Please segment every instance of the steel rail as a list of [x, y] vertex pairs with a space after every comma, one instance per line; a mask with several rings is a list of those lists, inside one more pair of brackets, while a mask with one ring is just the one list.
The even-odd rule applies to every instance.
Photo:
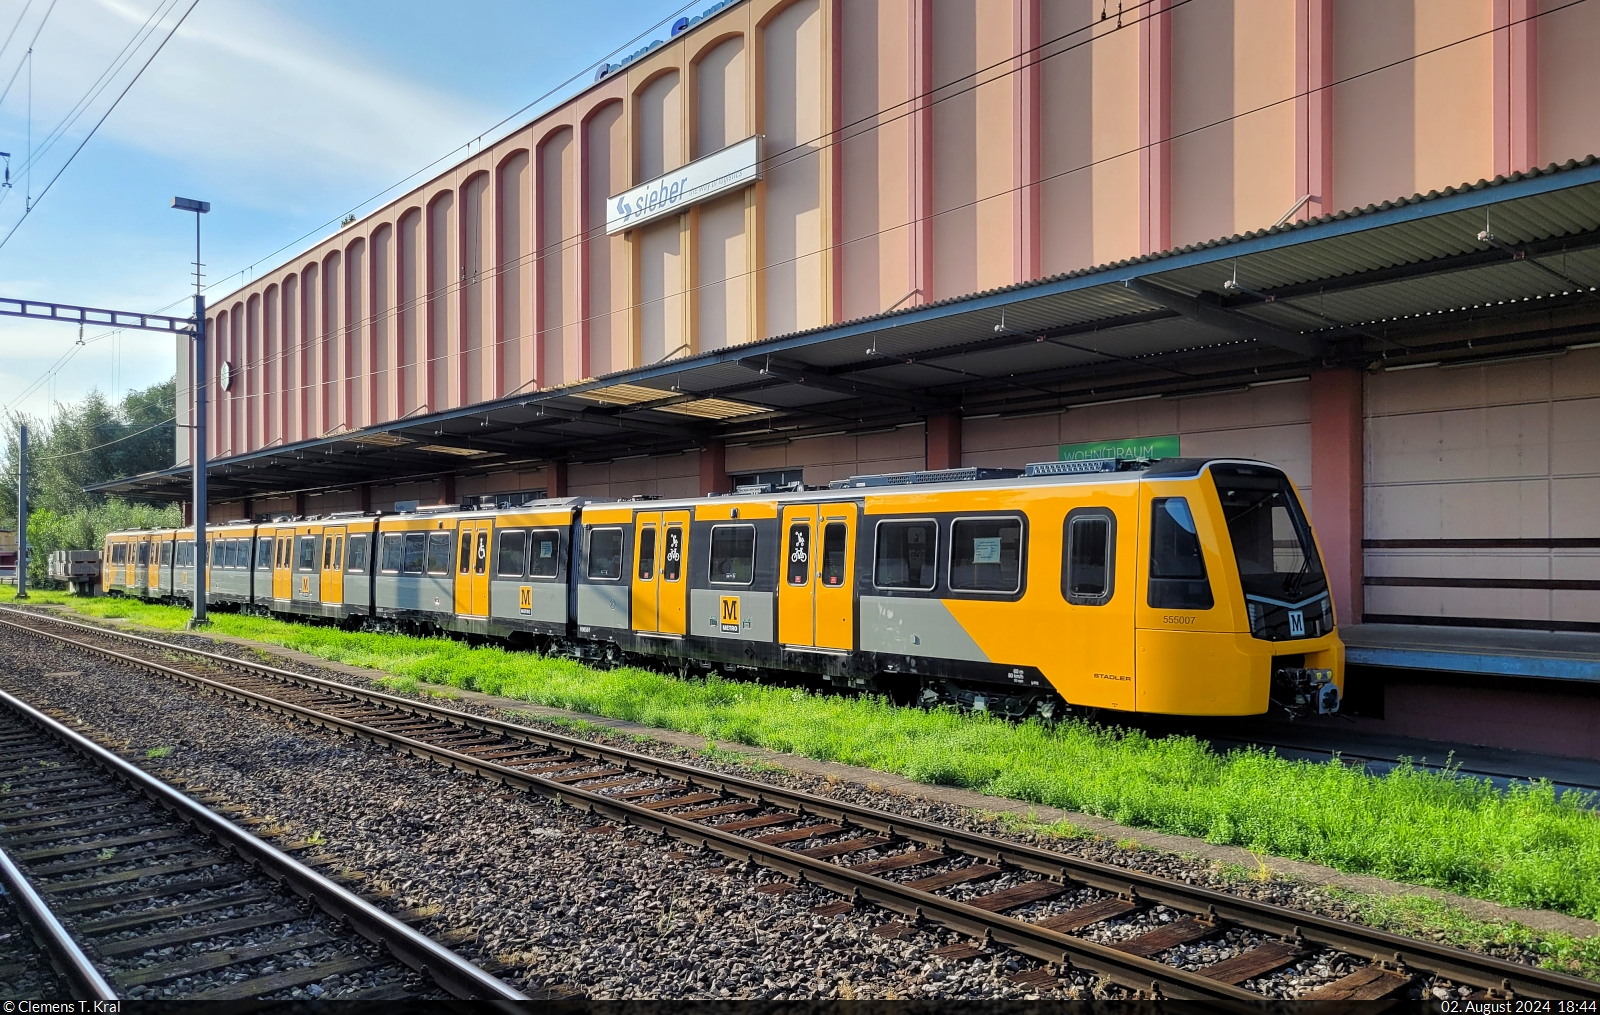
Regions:
[[[776, 807], [1010, 865], [1060, 881], [1133, 896], [1212, 919], [1231, 921], [1250, 929], [1441, 975], [1454, 982], [1538, 999], [1592, 999], [1600, 996], [1600, 986], [1592, 981], [1165, 879], [1157, 876], [720, 773], [258, 663], [33, 612], [0, 607], [0, 612], [49, 622], [89, 634], [198, 658], [217, 666], [538, 745]], [[524, 788], [677, 837], [898, 912], [930, 919], [977, 938], [987, 937], [1043, 961], [1080, 965], [1138, 991], [1153, 986], [1168, 997], [1259, 1001], [1261, 996], [1193, 973], [878, 878], [637, 805], [222, 682], [0, 618], [0, 626], [13, 627], [336, 730], [349, 733], [512, 786]]]
[[7, 853], [0, 849], [0, 878], [22, 922], [28, 927], [36, 941], [45, 951], [53, 967], [65, 980], [75, 999], [118, 1000], [118, 995], [64, 928]]
[[440, 987], [458, 998], [500, 1001], [528, 1000], [527, 996], [308, 867], [110, 751], [56, 721], [7, 692], [0, 690], [0, 704], [44, 731], [170, 813], [223, 844], [271, 878], [283, 884], [411, 968], [431, 978]]

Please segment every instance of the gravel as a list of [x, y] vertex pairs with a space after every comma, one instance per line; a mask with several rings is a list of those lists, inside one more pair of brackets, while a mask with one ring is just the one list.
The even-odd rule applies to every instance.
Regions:
[[[813, 886], [773, 895], [753, 890], [776, 879], [770, 872], [727, 866], [720, 857], [635, 828], [613, 828], [568, 808], [308, 726], [16, 634], [0, 631], [0, 652], [15, 661], [0, 683], [34, 705], [76, 714], [86, 729], [142, 761], [152, 748], [170, 748], [170, 753], [142, 763], [187, 791], [241, 806], [287, 839], [319, 839], [315, 852], [335, 858], [328, 869], [389, 893], [390, 907], [437, 912], [422, 928], [528, 991], [551, 989], [598, 998], [1020, 998], [1040, 996], [1038, 988], [1012, 983], [1008, 974], [1037, 964], [1002, 952], [956, 963], [929, 955], [933, 949], [965, 939], [932, 927], [893, 940], [872, 932], [895, 918], [870, 907], [830, 917], [809, 912], [839, 898]], [[1044, 997], [1121, 997], [1120, 990], [1077, 972]]]
[[[696, 934], [675, 918], [670, 935], [630, 929], [627, 947], [614, 942], [598, 950], [625, 964], [606, 975], [607, 963], [592, 965], [525, 946], [551, 940], [571, 946], [589, 933], [610, 936], [620, 924], [580, 911], [572, 916], [585, 929], [580, 933], [555, 929], [563, 905], [529, 905], [537, 917], [511, 907], [501, 934], [486, 928], [479, 951], [522, 970], [529, 985], [562, 984], [595, 997], [1034, 997], [1033, 990], [1004, 979], [1019, 961], [1004, 953], [958, 964], [927, 956], [927, 951], [958, 939], [942, 931], [922, 931], [889, 942], [869, 930], [891, 918], [887, 913], [859, 913], [821, 919], [808, 914], [809, 907], [838, 899], [813, 888], [782, 896], [751, 895], [749, 882], [771, 875], [719, 875], [714, 857], [692, 857], [632, 829], [618, 835], [583, 836], [584, 850], [629, 842], [631, 861], [609, 853], [605, 862], [637, 867], [637, 858], [665, 848], [673, 866], [689, 864], [686, 895], [700, 905], [681, 901], [658, 861], [649, 868], [655, 881], [635, 880], [630, 891], [602, 890], [599, 896], [609, 908], [625, 894], [630, 907], [644, 901], [646, 913], [695, 914]], [[578, 729], [534, 715], [457, 700], [450, 707], [730, 774], [1065, 853], [1337, 919], [1356, 918], [1348, 904], [1322, 887], [1273, 877], [1244, 879], [1212, 862], [1092, 837], [1068, 839], [940, 801], [887, 791], [875, 783], [847, 781], [687, 750], [662, 741], [646, 741], [591, 727]], [[1321, 952], [1245, 985], [1272, 996], [1293, 997], [1338, 979], [1364, 963], [1330, 952]], [[242, 646], [189, 635], [158, 634], [160, 640], [254, 661], [267, 657], [282, 669], [358, 685], [361, 679]], [[1190, 969], [1239, 953], [1262, 939], [1234, 928], [1223, 935], [1170, 950], [1158, 960]], [[737, 923], [736, 914], [758, 921], [773, 943], [757, 945], [760, 961], [746, 948], [706, 947], [702, 924]], [[1106, 942], [1123, 940], [1181, 915], [1158, 905], [1091, 928], [1083, 936]], [[742, 967], [733, 985], [683, 975], [698, 965], [678, 954], [679, 947]], [[1096, 893], [1080, 890], [1011, 913], [1034, 920], [1095, 899]], [[478, 890], [473, 913], [491, 913], [505, 904], [480, 870], [461, 887]], [[559, 820], [540, 801], [498, 794], [493, 799], [533, 821]], [[810, 978], [786, 965], [793, 943], [809, 940], [818, 957]], [[1118, 996], [1117, 988], [1095, 985], [1080, 976], [1048, 996]], [[1011, 873], [944, 892], [960, 899], [1006, 887], [1021, 879]], [[1532, 952], [1508, 946], [1493, 952], [1503, 958], [1537, 964]], [[422, 893], [418, 881], [400, 880], [409, 897], [445, 900], [448, 896]], [[657, 983], [633, 967], [657, 968], [661, 962], [670, 973]], [[402, 850], [379, 851], [374, 866], [402, 859]], [[709, 869], [718, 899], [704, 898], [708, 885], [695, 875]], [[755, 993], [745, 981], [751, 968], [766, 970]], [[814, 929], [785, 937], [784, 920]], [[533, 857], [519, 860], [542, 872], [551, 868]], [[359, 828], [389, 828], [370, 815]], [[1434, 994], [1450, 985], [1427, 983], [1418, 989]], [[469, 780], [466, 792], [480, 796], [486, 791]], [[773, 960], [789, 975], [772, 975]], [[419, 764], [390, 758], [391, 766]], [[555, 829], [534, 837], [553, 840]], [[644, 941], [664, 950], [655, 956]], [[900, 871], [902, 881], [919, 875]], [[473, 925], [491, 926], [475, 915]], [[459, 834], [478, 834], [468, 825]], [[1022, 969], [1037, 965], [1022, 958]]]

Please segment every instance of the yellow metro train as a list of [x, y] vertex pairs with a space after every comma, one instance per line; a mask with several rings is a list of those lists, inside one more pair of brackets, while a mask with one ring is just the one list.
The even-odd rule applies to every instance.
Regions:
[[[713, 671], [818, 681], [930, 705], [949, 703], [1018, 718], [1100, 709], [1190, 715], [1255, 715], [1275, 707], [1296, 713], [1337, 711], [1343, 686], [1343, 655], [1325, 575], [1301, 500], [1281, 469], [1254, 461], [1173, 459], [1153, 463], [1110, 460], [1041, 463], [1022, 470], [968, 469], [851, 478], [821, 490], [743, 489], [733, 495], [676, 500], [591, 501], [569, 498], [498, 510], [437, 509], [380, 516], [360, 513], [210, 527], [208, 601], [274, 612], [492, 638], [594, 661], [638, 661], [686, 674]], [[114, 532], [104, 546], [106, 591], [157, 598], [193, 598], [193, 532]]]

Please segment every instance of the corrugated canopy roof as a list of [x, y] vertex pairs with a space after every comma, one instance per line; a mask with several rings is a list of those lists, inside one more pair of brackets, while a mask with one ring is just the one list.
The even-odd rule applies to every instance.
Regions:
[[[755, 442], [895, 425], [934, 413], [1029, 414], [1126, 397], [1188, 395], [1299, 376], [1318, 366], [1515, 353], [1562, 345], [1600, 322], [1600, 165], [1593, 158], [1405, 199], [822, 328], [676, 359], [592, 380], [213, 462], [209, 470], [212, 497], [227, 499], [532, 466], [550, 460], [585, 461], [698, 447], [710, 441]], [[96, 490], [149, 499], [184, 499], [190, 471], [182, 467], [99, 485]]]

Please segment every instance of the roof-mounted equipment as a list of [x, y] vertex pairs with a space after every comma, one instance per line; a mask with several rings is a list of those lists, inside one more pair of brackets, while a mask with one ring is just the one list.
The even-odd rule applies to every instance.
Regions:
[[860, 476], [830, 482], [829, 489], [848, 489], [869, 487], [971, 482], [1015, 478], [1023, 475], [1023, 471], [1017, 469], [966, 467], [952, 469]]
[[1154, 460], [1146, 458], [1097, 458], [1031, 463], [1025, 466], [1024, 474], [1028, 477], [1036, 477], [1140, 471], [1148, 468]]

